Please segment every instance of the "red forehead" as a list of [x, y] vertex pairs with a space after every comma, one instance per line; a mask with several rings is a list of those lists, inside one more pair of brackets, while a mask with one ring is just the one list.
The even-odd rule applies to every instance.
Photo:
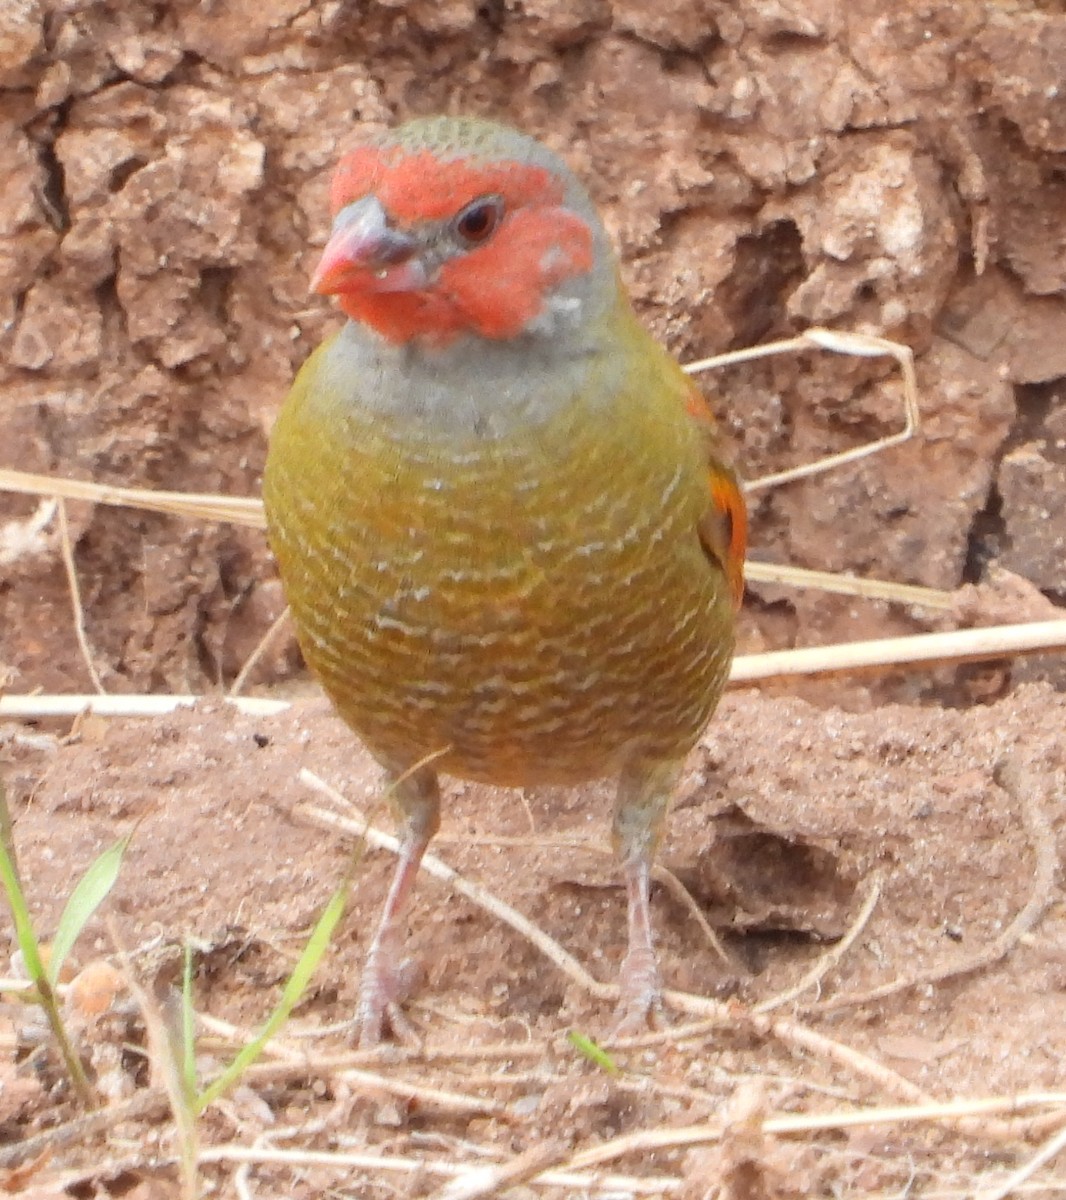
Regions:
[[485, 163], [463, 158], [441, 159], [429, 150], [410, 152], [397, 148], [362, 147], [349, 153], [340, 161], [331, 183], [331, 210], [334, 215], [347, 204], [372, 192], [393, 219], [405, 225], [416, 221], [447, 219], [478, 195], [499, 194], [508, 208], [533, 201], [559, 205], [563, 198], [563, 185], [548, 169], [515, 161]]

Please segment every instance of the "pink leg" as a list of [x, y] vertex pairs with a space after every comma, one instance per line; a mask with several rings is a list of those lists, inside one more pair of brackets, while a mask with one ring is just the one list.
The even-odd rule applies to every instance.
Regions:
[[653, 940], [649, 898], [650, 870], [680, 766], [679, 762], [636, 762], [626, 769], [620, 781], [614, 819], [614, 839], [621, 858], [627, 893], [628, 945], [619, 976], [620, 998], [616, 1014], [615, 1036], [631, 1036], [642, 1032], [655, 1022], [661, 1007], [659, 974]]
[[625, 862], [624, 869], [628, 908], [628, 948], [621, 967], [619, 980], [621, 993], [617, 1013], [616, 1036], [632, 1036], [644, 1031], [660, 1009], [660, 981], [652, 934], [649, 898], [649, 882], [650, 862], [646, 856]]
[[435, 773], [425, 767], [393, 786], [392, 796], [400, 826], [401, 851], [386, 900], [365, 962], [356, 1012], [360, 1047], [367, 1048], [378, 1045], [387, 1026], [397, 1033], [405, 1023], [398, 1007], [409, 993], [417, 971], [413, 962], [401, 958], [403, 940], [400, 923], [411, 895], [421, 860], [431, 839], [439, 827], [439, 790]]

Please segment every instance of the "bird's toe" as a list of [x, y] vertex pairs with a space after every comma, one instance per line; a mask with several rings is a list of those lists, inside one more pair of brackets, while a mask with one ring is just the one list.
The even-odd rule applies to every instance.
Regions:
[[658, 969], [654, 953], [644, 947], [631, 949], [624, 959], [619, 978], [620, 998], [615, 1014], [615, 1023], [612, 1033], [612, 1037], [625, 1037], [636, 1036], [661, 1024], [662, 1010], [661, 990]]
[[371, 954], [365, 966], [356, 1012], [356, 1025], [359, 1049], [366, 1049], [376, 1047], [387, 1033], [404, 1042], [417, 1044], [420, 1040], [404, 1014], [401, 1007], [416, 988], [422, 974], [419, 964], [410, 958], [397, 962], [385, 956]]

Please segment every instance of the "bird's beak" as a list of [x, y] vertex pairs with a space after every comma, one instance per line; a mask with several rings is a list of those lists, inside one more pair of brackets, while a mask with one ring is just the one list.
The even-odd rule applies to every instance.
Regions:
[[323, 294], [366, 293], [420, 290], [428, 283], [425, 265], [417, 258], [418, 244], [412, 235], [390, 226], [386, 212], [376, 197], [366, 196], [342, 208], [334, 220], [332, 231], [310, 283], [310, 291]]

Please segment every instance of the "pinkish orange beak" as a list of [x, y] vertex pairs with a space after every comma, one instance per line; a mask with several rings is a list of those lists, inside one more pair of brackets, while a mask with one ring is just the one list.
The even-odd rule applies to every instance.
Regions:
[[412, 235], [390, 226], [386, 212], [375, 196], [366, 196], [342, 208], [335, 218], [332, 231], [311, 280], [310, 291], [321, 294], [369, 293], [419, 290], [426, 286], [428, 277], [425, 265], [416, 257], [420, 246]]

